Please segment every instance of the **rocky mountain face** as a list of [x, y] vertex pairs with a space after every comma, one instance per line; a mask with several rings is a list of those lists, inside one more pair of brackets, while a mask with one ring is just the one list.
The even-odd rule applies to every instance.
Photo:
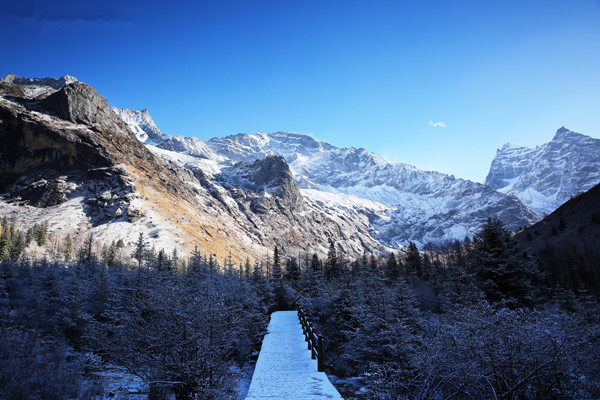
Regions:
[[396, 247], [414, 241], [420, 244], [456, 239], [462, 240], [465, 236], [473, 234], [490, 215], [496, 215], [513, 229], [536, 220], [537, 215], [526, 208], [515, 198], [495, 191], [484, 185], [460, 179], [441, 173], [420, 170], [410, 165], [389, 163], [381, 157], [364, 149], [340, 148], [318, 141], [307, 135], [279, 132], [267, 134], [261, 133], [255, 135], [241, 134], [208, 140], [207, 145], [213, 152], [231, 160], [247, 162], [271, 155], [281, 155], [286, 159], [304, 196], [333, 210], [335, 215], [341, 215], [350, 207], [369, 216], [371, 236], [387, 246]]
[[[456, 239], [461, 240], [477, 231], [490, 214], [498, 216], [512, 229], [535, 221], [539, 217], [521, 204], [518, 199], [495, 191], [487, 186], [456, 178], [440, 173], [420, 170], [410, 165], [389, 163], [381, 157], [363, 149], [339, 148], [305, 135], [282, 132], [275, 133], [241, 134], [212, 139], [206, 142], [193, 138], [178, 138], [181, 148], [173, 148], [172, 144], [158, 146], [163, 149], [173, 150], [211, 160], [216, 164], [221, 177], [231, 173], [233, 169], [224, 167], [237, 163], [256, 166], [257, 160], [274, 157], [285, 158], [306, 205], [310, 203], [310, 209], [328, 216], [340, 226], [349, 216], [367, 218], [366, 227], [370, 239], [386, 247], [396, 248], [414, 241], [421, 245], [430, 242], [440, 242]], [[350, 229], [345, 235], [351, 237], [357, 233]], [[231, 186], [242, 185], [238, 179]]]
[[[495, 170], [488, 186], [436, 172], [423, 171], [409, 165], [392, 163], [364, 149], [339, 148], [305, 135], [284, 132], [234, 135], [206, 141], [162, 134], [146, 110], [135, 111], [112, 108], [93, 88], [70, 77], [41, 79], [27, 79], [10, 75], [0, 80], [0, 189], [4, 194], [0, 200], [0, 212], [16, 214], [33, 222], [48, 219], [66, 232], [84, 227], [102, 239], [123, 239], [132, 243], [142, 231], [156, 247], [192, 249], [196, 244], [203, 251], [224, 258], [231, 252], [236, 257], [268, 258], [273, 246], [279, 245], [291, 253], [303, 251], [325, 253], [330, 241], [336, 242], [341, 252], [354, 257], [366, 251], [381, 252], [415, 241], [419, 245], [463, 238], [476, 232], [489, 216], [498, 216], [511, 230], [540, 218], [516, 197], [493, 189], [492, 185], [504, 185], [506, 174], [523, 174], [527, 167], [514, 162]], [[510, 152], [513, 162], [523, 151]]]
[[[284, 158], [274, 156], [250, 163], [235, 163], [218, 156], [211, 158], [192, 156], [143, 144], [130, 127], [131, 120], [123, 120], [93, 88], [78, 81], [69, 82], [58, 89], [49, 86], [34, 92], [25, 90], [36, 85], [15, 84], [14, 80], [0, 85], [0, 188], [0, 214], [15, 215], [25, 225], [46, 220], [60, 234], [92, 233], [97, 240], [107, 243], [120, 238], [132, 244], [142, 231], [155, 248], [177, 248], [189, 251], [196, 246], [205, 254], [210, 253], [223, 260], [230, 254], [240, 262], [248, 255], [256, 259], [269, 257], [276, 244], [289, 250], [300, 249], [325, 252], [330, 239], [340, 243], [340, 250], [349, 254], [359, 254], [366, 248], [382, 252], [383, 246], [368, 235], [368, 218], [357, 215], [341, 224], [304, 200]], [[167, 148], [178, 141], [170, 137], [161, 142]], [[161, 134], [157, 128], [149, 138], [156, 143]], [[147, 130], [153, 126], [149, 123], [144, 126]]]
[[161, 132], [154, 122], [147, 109], [139, 110], [120, 109], [116, 107], [112, 107], [112, 111], [124, 122], [125, 122], [138, 139], [140, 141], [145, 144], [155, 144], [159, 145], [169, 138], [169, 137]]
[[64, 234], [92, 233], [97, 240], [108, 243], [112, 240], [123, 239], [127, 242], [134, 242], [141, 231], [157, 247], [192, 249], [196, 244], [205, 251], [223, 258], [229, 253], [241, 255], [257, 253], [258, 249], [244, 243], [247, 233], [238, 227], [232, 216], [225, 213], [215, 198], [203, 199], [139, 141], [131, 130], [112, 110], [106, 101], [93, 88], [78, 81], [73, 81], [57, 89], [40, 90], [35, 97], [18, 83], [4, 82], [0, 89], [0, 189], [2, 194], [0, 201], [0, 214], [14, 215], [25, 225], [48, 220], [55, 231]]
[[521, 147], [507, 144], [497, 151], [486, 180], [486, 184], [501, 192], [515, 195], [529, 208], [539, 213], [549, 213], [578, 193], [589, 189], [600, 182], [600, 140], [576, 133], [562, 127], [556, 133], [553, 139], [548, 143], [532, 148]]

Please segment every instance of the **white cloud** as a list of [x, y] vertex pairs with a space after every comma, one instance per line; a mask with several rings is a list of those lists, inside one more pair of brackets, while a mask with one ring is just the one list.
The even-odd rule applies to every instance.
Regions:
[[435, 127], [439, 127], [446, 128], [446, 124], [444, 122], [440, 121], [434, 123], [434, 122], [430, 120], [429, 123], [430, 126]]

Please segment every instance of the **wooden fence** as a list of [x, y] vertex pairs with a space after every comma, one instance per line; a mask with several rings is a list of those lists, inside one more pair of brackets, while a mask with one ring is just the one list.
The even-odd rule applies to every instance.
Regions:
[[317, 359], [318, 367], [318, 371], [323, 372], [324, 370], [325, 362], [324, 345], [322, 336], [317, 334], [312, 326], [308, 320], [306, 315], [304, 311], [299, 306], [298, 311], [299, 320], [302, 326], [304, 337], [308, 344], [308, 348], [311, 352], [311, 359]]

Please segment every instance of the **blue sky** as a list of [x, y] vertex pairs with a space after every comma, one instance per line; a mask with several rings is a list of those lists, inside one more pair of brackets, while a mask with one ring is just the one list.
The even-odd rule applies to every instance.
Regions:
[[307, 133], [338, 146], [363, 147], [395, 160], [477, 181], [484, 179], [496, 149], [508, 142], [530, 146], [548, 142], [560, 126], [600, 138], [600, 0], [492, 1], [241, 1], [153, 2], [101, 1], [22, 1], [2, 5], [0, 31], [6, 42], [0, 62], [0, 73], [31, 77], [72, 75], [96, 88], [115, 107], [148, 109], [162, 132], [206, 139], [230, 134], [281, 131]]

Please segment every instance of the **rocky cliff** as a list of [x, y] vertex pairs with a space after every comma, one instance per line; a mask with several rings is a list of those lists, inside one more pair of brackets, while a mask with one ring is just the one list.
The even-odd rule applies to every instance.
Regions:
[[519, 198], [525, 205], [539, 213], [549, 213], [578, 193], [589, 189], [600, 182], [600, 140], [574, 132], [563, 127], [558, 130], [550, 142], [533, 148], [529, 148], [507, 144], [497, 151], [485, 183], [495, 189], [504, 193], [512, 194]]

